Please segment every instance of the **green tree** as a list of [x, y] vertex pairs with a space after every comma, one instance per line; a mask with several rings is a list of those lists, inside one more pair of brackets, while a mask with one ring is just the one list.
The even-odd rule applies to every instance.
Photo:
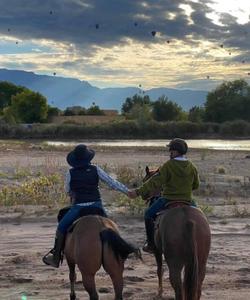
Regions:
[[82, 115], [85, 115], [86, 113], [86, 109], [84, 107], [78, 106], [70, 106], [72, 107], [67, 107], [63, 114], [64, 114], [64, 116]]
[[203, 121], [204, 119], [204, 114], [205, 112], [203, 107], [195, 106], [194, 106], [189, 110], [188, 115], [188, 119], [189, 121], [198, 123]]
[[16, 96], [15, 95], [24, 91], [27, 90], [25, 87], [17, 86], [14, 84], [6, 81], [2, 81], [1, 83], [0, 81], [0, 111], [1, 111], [6, 107], [10, 105], [11, 105], [11, 100], [12, 96]]
[[48, 106], [47, 119], [50, 120], [55, 116], [58, 116], [62, 113], [60, 109], [56, 107], [53, 107], [49, 105]]
[[239, 119], [250, 121], [250, 88], [247, 82], [242, 79], [229, 82], [225, 82], [209, 93], [208, 92], [207, 99], [205, 105], [205, 113], [204, 117], [206, 121], [219, 122], [231, 121]]
[[16, 124], [16, 121], [10, 106], [8, 106], [4, 108], [3, 111], [3, 119], [6, 123], [11, 124]]
[[123, 103], [122, 108], [121, 110], [123, 115], [125, 115], [131, 112], [132, 108], [136, 105], [137, 106], [141, 106], [146, 105], [151, 106], [152, 104], [152, 103], [148, 95], [142, 96], [135, 94], [132, 98], [130, 97], [126, 98], [125, 102]]
[[152, 115], [154, 120], [159, 121], [174, 121], [181, 120], [182, 116], [182, 108], [177, 104], [168, 99], [166, 96], [161, 96], [158, 100], [153, 103]]
[[47, 118], [48, 110], [47, 99], [39, 93], [34, 92], [27, 90], [26, 90], [14, 96], [12, 96], [12, 99], [10, 109], [16, 121], [19, 122], [25, 123], [44, 122]]
[[81, 107], [81, 109], [78, 113], [78, 115], [86, 115], [87, 112], [85, 108], [83, 107]]
[[68, 107], [64, 110], [63, 115], [66, 116], [71, 116], [76, 115], [76, 112], [70, 107]]
[[104, 115], [104, 114], [103, 110], [100, 109], [98, 105], [93, 104], [90, 108], [87, 109], [86, 114], [89, 115]]
[[134, 105], [130, 111], [127, 115], [127, 117], [128, 119], [137, 120], [137, 121], [140, 126], [144, 126], [148, 121], [152, 120], [151, 109], [151, 107], [147, 104], [138, 104], [138, 103]]

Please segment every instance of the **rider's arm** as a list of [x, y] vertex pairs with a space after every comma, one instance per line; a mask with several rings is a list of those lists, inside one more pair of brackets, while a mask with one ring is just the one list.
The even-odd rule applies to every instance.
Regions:
[[70, 173], [68, 170], [65, 176], [64, 188], [66, 193], [69, 195], [70, 193], [70, 182], [71, 178]]
[[194, 190], [199, 188], [200, 182], [198, 172], [195, 166], [194, 167], [194, 179], [192, 189]]
[[128, 188], [123, 184], [117, 180], [113, 178], [102, 169], [98, 166], [96, 166], [98, 174], [99, 177], [101, 181], [105, 183], [110, 187], [115, 190], [119, 191], [125, 194], [129, 193], [128, 192]]

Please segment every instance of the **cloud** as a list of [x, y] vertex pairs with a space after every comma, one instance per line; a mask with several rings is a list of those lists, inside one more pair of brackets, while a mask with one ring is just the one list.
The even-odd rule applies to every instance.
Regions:
[[[63, 75], [110, 85], [137, 85], [140, 80], [146, 86], [177, 86], [194, 81], [196, 87], [208, 75], [215, 79], [209, 83], [225, 79], [227, 74], [230, 78], [244, 73], [241, 61], [246, 60], [244, 68], [247, 68], [250, 45], [250, 23], [239, 24], [236, 17], [229, 13], [217, 13], [219, 22], [215, 22], [211, 16], [214, 12], [212, 5], [213, 1], [197, 0], [183, 0], [179, 1], [165, 0], [58, 0], [0, 0], [0, 47], [0, 65], [5, 67], [29, 69], [42, 73]], [[17, 48], [15, 41], [19, 41]], [[155, 36], [151, 35], [154, 30]]]
[[[110, 46], [120, 43], [124, 43], [124, 39], [128, 38], [143, 42], [153, 43], [154, 39], [150, 33], [155, 31], [164, 37], [183, 39], [188, 35], [196, 36], [201, 33], [207, 33], [217, 27], [205, 14], [211, 11], [205, 3], [194, 3], [190, 1], [155, 0], [149, 1], [119, 0], [73, 0], [46, 0], [42, 1], [38, 0], [2, 0], [0, 3], [0, 26], [2, 34], [6, 33], [9, 29], [9, 34], [22, 39], [45, 39], [78, 45], [78, 47], [95, 45]], [[181, 6], [179, 6], [184, 3], [192, 8], [191, 18], [195, 25], [190, 24], [190, 17]]]

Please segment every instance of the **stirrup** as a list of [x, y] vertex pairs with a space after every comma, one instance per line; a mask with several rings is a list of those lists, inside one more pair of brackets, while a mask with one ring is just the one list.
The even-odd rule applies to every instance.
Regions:
[[43, 258], [45, 258], [50, 254], [52, 254], [53, 256], [54, 252], [54, 248], [50, 249], [52, 250], [48, 250], [50, 251], [44, 255]]
[[154, 252], [154, 250], [152, 246], [150, 246], [146, 241], [144, 245], [142, 248], [143, 251], [148, 253], [153, 254]]
[[[49, 254], [55, 255], [54, 254], [55, 251], [53, 247], [50, 251], [49, 249], [49, 252], [44, 255], [42, 259], [42, 261], [45, 257], [46, 259]], [[61, 251], [60, 258], [60, 264], [64, 263], [63, 262], [64, 257], [64, 253], [65, 252]]]

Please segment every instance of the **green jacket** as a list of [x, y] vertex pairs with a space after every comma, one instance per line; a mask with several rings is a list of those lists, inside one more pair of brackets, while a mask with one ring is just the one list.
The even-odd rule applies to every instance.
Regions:
[[159, 171], [148, 180], [140, 187], [135, 191], [144, 199], [146, 199], [153, 195], [154, 192], [161, 190], [162, 192], [162, 196], [169, 200], [181, 200], [192, 201], [192, 190], [199, 188], [199, 179], [198, 172], [196, 168], [192, 162], [188, 160], [180, 161], [181, 160], [169, 159], [164, 165], [160, 167]]

